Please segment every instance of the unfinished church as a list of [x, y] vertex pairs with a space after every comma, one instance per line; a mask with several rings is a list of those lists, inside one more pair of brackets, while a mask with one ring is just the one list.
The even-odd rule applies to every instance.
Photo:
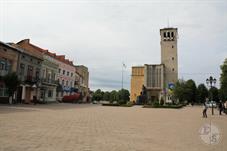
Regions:
[[[157, 100], [162, 100], [165, 102], [171, 102], [172, 98], [172, 91], [171, 91], [173, 87], [175, 82], [177, 82], [178, 78], [178, 65], [177, 46], [178, 32], [177, 28], [162, 28], [164, 29], [160, 29], [160, 34], [161, 56], [161, 64], [146, 64], [142, 66], [133, 66], [132, 68], [131, 79], [131, 90], [130, 101], [133, 101], [138, 103], [146, 103], [151, 102]], [[141, 99], [142, 95], [146, 99]], [[141, 102], [141, 100], [145, 101]]]

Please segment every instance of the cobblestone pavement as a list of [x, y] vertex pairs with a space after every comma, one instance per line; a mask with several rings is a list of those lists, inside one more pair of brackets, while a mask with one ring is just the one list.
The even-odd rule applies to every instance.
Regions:
[[[129, 107], [104, 107], [99, 105], [79, 104], [47, 104], [43, 105], [32, 105], [0, 106], [0, 151], [87, 151], [176, 151], [227, 151], [227, 115], [219, 116], [217, 114], [211, 117], [209, 110], [208, 119], [203, 119], [201, 116], [202, 107], [187, 107], [178, 110], [172, 109], [161, 109], [141, 108], [141, 106]], [[200, 139], [199, 130], [203, 124], [213, 122], [220, 129], [221, 139], [217, 145], [207, 145]]]

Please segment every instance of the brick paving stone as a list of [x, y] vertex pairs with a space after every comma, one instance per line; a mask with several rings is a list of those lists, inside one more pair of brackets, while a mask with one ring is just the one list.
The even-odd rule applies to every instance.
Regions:
[[[0, 151], [129, 151], [204, 151], [227, 151], [227, 115], [219, 116], [217, 110], [215, 115], [211, 117], [210, 110], [207, 119], [203, 119], [201, 116], [202, 107], [187, 107], [178, 110], [172, 109], [160, 109], [142, 108], [138, 106], [128, 108], [124, 107], [106, 107], [98, 105], [84, 104], [63, 104], [28, 105], [0, 106]], [[221, 130], [221, 141], [216, 145], [207, 145], [200, 139], [198, 131], [202, 125], [210, 122], [214, 123]]]

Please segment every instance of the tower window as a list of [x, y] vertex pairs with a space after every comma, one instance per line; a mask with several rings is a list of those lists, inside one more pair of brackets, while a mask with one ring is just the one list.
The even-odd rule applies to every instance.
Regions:
[[172, 68], [172, 71], [174, 71], [174, 68]]
[[172, 47], [173, 48], [174, 48], [173, 44]]
[[174, 37], [174, 32], [171, 32], [171, 37]]
[[172, 57], [172, 60], [174, 60], [174, 57]]
[[166, 32], [164, 32], [164, 37], [166, 37]]
[[168, 32], [168, 37], [170, 37], [170, 32]]

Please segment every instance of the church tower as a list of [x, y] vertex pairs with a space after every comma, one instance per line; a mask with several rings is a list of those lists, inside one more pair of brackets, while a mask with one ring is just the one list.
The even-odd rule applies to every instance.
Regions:
[[178, 62], [177, 47], [177, 43], [178, 33], [177, 28], [162, 28], [164, 29], [160, 29], [161, 43], [160, 41], [161, 47], [161, 64], [164, 64], [164, 87], [166, 88], [170, 88], [178, 79]]

